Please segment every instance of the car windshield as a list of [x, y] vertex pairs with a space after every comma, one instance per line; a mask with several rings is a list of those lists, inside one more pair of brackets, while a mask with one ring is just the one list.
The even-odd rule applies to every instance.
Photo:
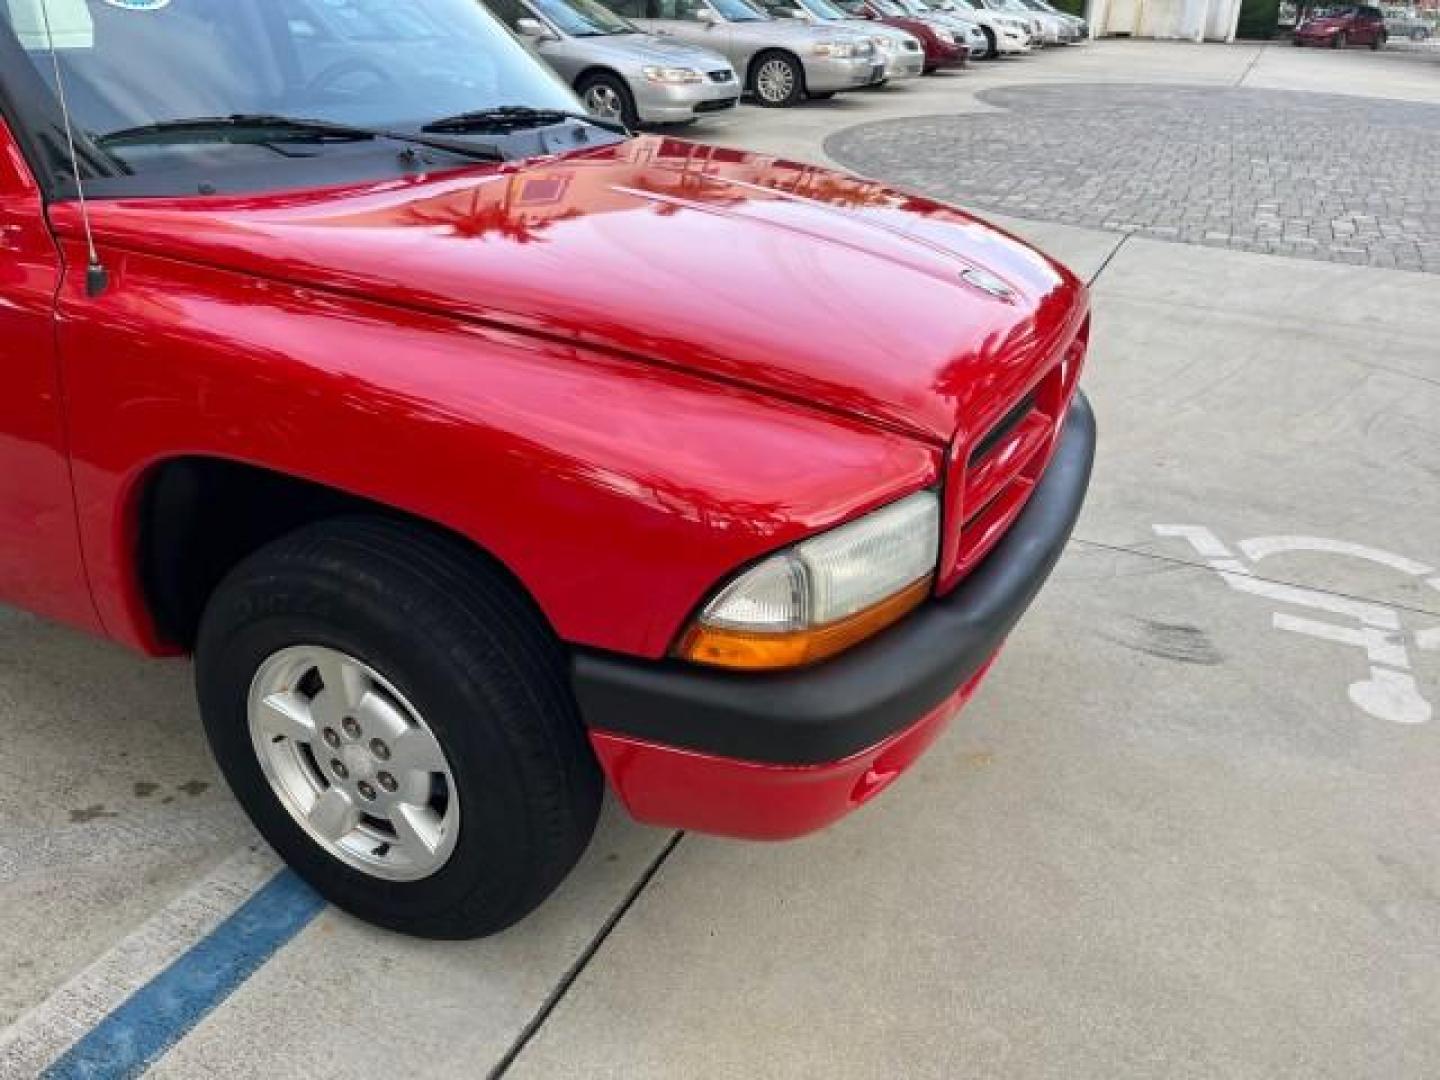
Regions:
[[[573, 111], [581, 109], [574, 95], [474, 0], [0, 0], [0, 71], [12, 92], [30, 61], [25, 83], [53, 114], [57, 68], [76, 132], [130, 174], [182, 169], [204, 157], [216, 169], [245, 158], [255, 162], [259, 143], [272, 146], [271, 167], [289, 157], [365, 152], [360, 139], [310, 133], [315, 146], [282, 148], [258, 138], [216, 137], [198, 124], [175, 130], [176, 121], [243, 116], [316, 120], [371, 129], [416, 131], [435, 119], [504, 106]], [[105, 138], [157, 125], [170, 129], [165, 139]], [[286, 138], [301, 143], [305, 134], [297, 129]]]
[[903, 17], [907, 14], [905, 10], [892, 0], [871, 0], [872, 5], [882, 14], [889, 17]]
[[536, 9], [565, 33], [575, 37], [587, 37], [617, 35], [638, 33], [637, 28], [594, 0], [530, 0]]
[[801, 0], [805, 8], [818, 19], [827, 21], [844, 20], [851, 17], [848, 13], [828, 0]]
[[766, 21], [769, 17], [743, 0], [711, 0], [712, 5], [724, 19], [730, 22]]

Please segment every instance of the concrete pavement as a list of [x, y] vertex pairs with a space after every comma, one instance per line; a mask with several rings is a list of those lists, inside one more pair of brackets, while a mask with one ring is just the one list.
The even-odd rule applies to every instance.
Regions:
[[[462, 945], [419, 942], [381, 933], [331, 911], [319, 916], [151, 1070], [166, 1077], [481, 1076], [501, 1065], [513, 1076], [1434, 1077], [1440, 1065], [1440, 579], [1440, 277], [1175, 244], [1041, 221], [1005, 221], [1095, 281], [1095, 339], [1086, 384], [1102, 424], [1101, 460], [1076, 541], [974, 704], [915, 771], [856, 817], [804, 842], [756, 846], [639, 828], [611, 810], [579, 871], [535, 917], [492, 941]], [[0, 1029], [33, 1027], [58, 992], [252, 840], [204, 754], [183, 664], [156, 666], [9, 612], [0, 614], [0, 971]], [[1112, 42], [1057, 52], [784, 114], [753, 110], [695, 133], [819, 162], [827, 136], [862, 119], [982, 110], [981, 88], [1060, 80], [1270, 85], [1440, 101], [1440, 64], [1361, 54]], [[1335, 73], [1364, 72], [1348, 90]]]

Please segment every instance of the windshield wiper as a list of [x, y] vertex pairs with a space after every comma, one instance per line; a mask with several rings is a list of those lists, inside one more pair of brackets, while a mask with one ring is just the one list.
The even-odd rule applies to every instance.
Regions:
[[173, 135], [226, 136], [232, 132], [249, 131], [289, 136], [293, 139], [356, 141], [383, 139], [410, 143], [482, 160], [503, 160], [504, 156], [498, 148], [488, 144], [428, 138], [424, 135], [344, 124], [324, 120], [269, 114], [233, 114], [226, 116], [180, 118], [127, 128], [92, 137], [91, 142], [98, 147], [142, 143]]
[[569, 120], [580, 121], [627, 137], [630, 133], [624, 124], [595, 117], [585, 113], [556, 109], [509, 105], [467, 112], [444, 118], [425, 124], [421, 130], [427, 133], [463, 133], [475, 131], [498, 131], [519, 130], [556, 124]]

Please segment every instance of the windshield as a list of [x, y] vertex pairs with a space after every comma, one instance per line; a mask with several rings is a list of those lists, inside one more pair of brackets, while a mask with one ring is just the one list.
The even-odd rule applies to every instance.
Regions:
[[638, 29], [594, 0], [531, 0], [535, 7], [564, 33], [577, 37], [588, 37], [639, 33]]
[[[578, 110], [576, 98], [475, 0], [116, 0], [0, 0], [0, 57], [25, 55], [44, 90], [54, 98], [57, 61], [76, 131], [94, 144], [115, 132], [185, 119], [257, 114], [322, 120], [370, 128], [412, 131], [437, 118], [505, 105]], [[125, 142], [106, 149], [109, 158], [131, 175], [190, 168], [202, 161], [216, 170], [237, 163], [284, 165], [286, 158], [365, 152], [366, 147], [337, 140], [299, 150], [268, 144], [268, 160], [256, 140], [210, 140], [203, 146], [197, 137]], [[5, 73], [7, 84], [22, 73]]]
[[907, 14], [905, 10], [892, 0], [871, 0], [874, 7], [884, 15], [888, 17], [903, 17]]
[[769, 17], [742, 0], [711, 0], [712, 5], [726, 21], [736, 22], [765, 21]]
[[805, 8], [817, 18], [825, 21], [844, 20], [850, 17], [843, 9], [827, 0], [802, 0]]

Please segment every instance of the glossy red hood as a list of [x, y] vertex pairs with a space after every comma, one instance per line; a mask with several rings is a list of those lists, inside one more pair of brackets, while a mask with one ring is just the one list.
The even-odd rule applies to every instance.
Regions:
[[640, 138], [587, 154], [357, 188], [249, 198], [110, 201], [94, 207], [100, 241], [553, 337], [762, 389], [943, 442], [980, 403], [1014, 396], [1083, 316], [1084, 289], [1068, 272], [1028, 247], [957, 211], [827, 170], [660, 138]]

